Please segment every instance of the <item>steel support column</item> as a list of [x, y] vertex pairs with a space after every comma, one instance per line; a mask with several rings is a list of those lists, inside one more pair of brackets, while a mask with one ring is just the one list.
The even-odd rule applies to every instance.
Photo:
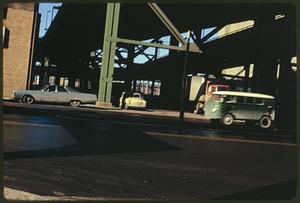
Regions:
[[134, 52], [135, 46], [133, 45], [129, 45], [128, 48], [127, 65], [126, 72], [127, 72], [126, 76], [127, 74], [126, 86], [126, 90], [129, 91], [131, 90], [131, 82], [134, 81], [133, 87], [134, 91], [136, 86], [135, 84], [135, 80], [136, 80], [134, 73], [135, 74], [134, 60], [135, 56]]
[[249, 74], [250, 64], [248, 64], [244, 66], [245, 73], [244, 80], [244, 86], [243, 90], [244, 92], [248, 92], [249, 84]]
[[113, 78], [114, 64], [116, 48], [116, 42], [109, 39], [117, 37], [119, 18], [120, 8], [120, 3], [107, 3], [107, 8], [105, 28], [103, 44], [103, 53], [101, 69], [100, 76], [98, 96], [98, 101], [95, 103], [98, 105], [107, 105], [111, 106], [111, 102], [112, 82]]
[[288, 56], [283, 56], [280, 60], [280, 69], [278, 90], [278, 94], [276, 98], [277, 106], [275, 115], [275, 119], [277, 124], [276, 126], [280, 129], [295, 129], [296, 127], [296, 116], [295, 109], [297, 109], [296, 104], [296, 86], [292, 85], [292, 81], [295, 81], [295, 76], [291, 69], [291, 62], [290, 64], [291, 56], [286, 55]]

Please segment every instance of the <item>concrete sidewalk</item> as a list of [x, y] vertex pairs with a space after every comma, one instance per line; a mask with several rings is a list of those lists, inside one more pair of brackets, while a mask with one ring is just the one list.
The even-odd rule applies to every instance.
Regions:
[[99, 197], [93, 197], [73, 196], [68, 196], [64, 194], [59, 192], [55, 192], [55, 196], [43, 196], [23, 191], [10, 188], [6, 187], [4, 187], [4, 195], [5, 199], [10, 200], [40, 201], [82, 201], [91, 200], [91, 201], [95, 200], [100, 201], [107, 200], [111, 201], [116, 200], [130, 200], [134, 201], [141, 200], [146, 200], [144, 199], [131, 199], [119, 198]]
[[[115, 107], [110, 107], [100, 106], [88, 104], [82, 105], [79, 107], [74, 107], [57, 105], [35, 104], [25, 104], [17, 102], [4, 102], [4, 109], [12, 108], [16, 110], [25, 110], [40, 111], [44, 111], [48, 113], [65, 113], [69, 112], [86, 113], [105, 114], [109, 113], [109, 114], [117, 116], [126, 116], [139, 117], [143, 116], [145, 118], [172, 119], [170, 121], [179, 122], [179, 111], [169, 110], [154, 109], [138, 110], [128, 110], [122, 109]], [[206, 123], [210, 123], [210, 120], [206, 117], [202, 115], [186, 112], [184, 114], [184, 120], [187, 122]]]

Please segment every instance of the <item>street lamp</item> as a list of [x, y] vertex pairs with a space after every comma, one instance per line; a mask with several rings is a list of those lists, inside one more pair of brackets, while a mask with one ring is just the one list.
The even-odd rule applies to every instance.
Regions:
[[188, 56], [190, 44], [191, 31], [189, 30], [187, 33], [187, 41], [185, 55], [184, 65], [183, 69], [182, 80], [181, 97], [180, 106], [180, 112], [179, 119], [181, 123], [182, 124], [183, 124], [184, 118], [184, 106], [186, 90], [186, 72], [188, 64]]

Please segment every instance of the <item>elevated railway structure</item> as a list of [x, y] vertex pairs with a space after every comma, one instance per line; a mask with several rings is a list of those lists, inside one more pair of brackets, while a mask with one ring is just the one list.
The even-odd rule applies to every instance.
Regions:
[[[194, 74], [201, 73], [212, 74], [219, 78], [224, 78], [223, 70], [232, 67], [242, 67], [243, 76], [233, 75], [228, 82], [255, 92], [270, 94], [276, 97], [277, 106], [276, 121], [279, 128], [288, 128], [295, 127], [296, 119], [296, 74], [297, 70], [292, 68], [297, 65], [291, 59], [296, 56], [296, 8], [290, 4], [282, 4], [259, 3], [243, 4], [163, 3], [125, 4], [121, 3], [95, 4], [66, 4], [62, 5], [44, 37], [39, 40], [39, 45], [35, 55], [35, 60], [41, 62], [41, 67], [33, 67], [32, 78], [37, 74], [41, 75], [42, 83], [48, 83], [48, 76], [55, 76], [57, 84], [67, 78], [70, 86], [76, 86], [88, 91], [98, 93], [98, 105], [110, 105], [116, 103], [122, 91], [133, 89], [140, 91], [142, 82], [147, 81], [150, 89], [145, 96], [151, 105], [162, 108], [179, 109], [180, 103], [181, 89], [185, 52], [189, 52], [188, 57], [187, 74]], [[227, 25], [242, 22], [252, 20], [254, 25], [221, 37], [213, 37]], [[191, 42], [188, 51], [186, 32], [191, 31]], [[210, 32], [203, 36], [203, 29], [212, 28]], [[137, 59], [141, 56], [146, 59], [142, 62]], [[164, 52], [165, 56], [161, 57], [160, 52]], [[156, 87], [160, 91], [153, 91]]]

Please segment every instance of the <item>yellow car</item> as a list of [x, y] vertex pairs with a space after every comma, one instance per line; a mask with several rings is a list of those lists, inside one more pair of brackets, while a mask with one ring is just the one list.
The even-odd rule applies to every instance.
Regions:
[[123, 108], [127, 109], [132, 108], [141, 109], [145, 109], [147, 104], [147, 102], [143, 99], [141, 94], [139, 93], [123, 92], [120, 98], [119, 102], [119, 106], [122, 110]]

